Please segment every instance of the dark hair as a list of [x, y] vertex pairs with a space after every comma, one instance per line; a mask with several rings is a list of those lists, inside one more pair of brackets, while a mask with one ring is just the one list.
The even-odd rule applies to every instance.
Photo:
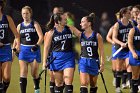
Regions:
[[132, 8], [136, 8], [140, 10], [140, 5], [136, 5]]
[[2, 0], [0, 0], [0, 6], [3, 8], [1, 9], [3, 12], [4, 5], [4, 1]]
[[61, 21], [62, 18], [61, 17], [62, 14], [60, 13], [56, 13], [58, 14], [54, 14], [54, 22], [58, 24], [58, 21]]
[[53, 14], [50, 18], [50, 20], [47, 25], [46, 27], [48, 31], [49, 30], [50, 30], [54, 28], [55, 23], [57, 23], [58, 24], [60, 20], [61, 22], [61, 14]]
[[124, 13], [125, 14], [126, 14], [128, 10], [128, 8], [126, 7], [122, 8], [121, 8], [119, 12], [120, 12], [120, 18], [122, 18]]
[[134, 6], [128, 6], [128, 8], [127, 6], [128, 10], [130, 10], [131, 11], [133, 7]]
[[88, 22], [91, 22], [91, 26], [93, 27], [93, 24], [95, 20], [95, 13], [91, 13], [87, 16], [84, 17], [86, 17]]
[[59, 12], [57, 13], [64, 13], [64, 11], [63, 7], [56, 6], [58, 7], [54, 7], [53, 10], [56, 8], [57, 8]]

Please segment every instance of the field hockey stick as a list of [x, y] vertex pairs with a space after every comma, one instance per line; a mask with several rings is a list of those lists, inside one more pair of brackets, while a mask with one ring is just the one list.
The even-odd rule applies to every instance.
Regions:
[[[103, 76], [103, 73], [101, 72], [99, 72], [101, 76], [104, 86], [104, 87], [106, 91], [106, 93], [108, 93], [108, 91], [106, 85], [105, 80]], [[99, 70], [100, 68], [99, 61], [96, 60]]]
[[[123, 48], [124, 47], [120, 47], [114, 54], [107, 58], [107, 61], [109, 61], [119, 53]], [[127, 42], [124, 44], [127, 45]]]
[[44, 85], [45, 83], [44, 89], [44, 93], [46, 93], [46, 79], [47, 75], [46, 77], [47, 73], [47, 70], [45, 70], [45, 80]]
[[119, 53], [123, 48], [121, 46], [114, 54], [107, 58], [107, 61], [109, 61]]
[[40, 72], [39, 77], [41, 80], [41, 76], [44, 71], [45, 73], [45, 80], [44, 85], [45, 83], [44, 89], [44, 93], [46, 93], [46, 79], [47, 73], [47, 69], [50, 65], [56, 58], [55, 56], [50, 62], [48, 62], [45, 68], [46, 69], [44, 69]]
[[47, 62], [47, 66], [46, 64], [45, 69], [44, 69], [39, 73], [39, 77], [41, 80], [41, 76], [44, 71], [46, 71], [49, 66], [56, 58], [55, 56], [50, 62]]

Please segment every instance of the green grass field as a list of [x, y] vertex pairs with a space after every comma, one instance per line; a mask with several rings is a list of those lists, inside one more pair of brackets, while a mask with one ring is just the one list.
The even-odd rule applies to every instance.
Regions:
[[[20, 93], [19, 77], [19, 66], [17, 58], [15, 58], [13, 63], [12, 66], [12, 76], [10, 86], [8, 89], [7, 93]], [[111, 69], [111, 62], [106, 62], [105, 65], [105, 71], [103, 73], [104, 77], [109, 93], [115, 93], [115, 87], [112, 86], [112, 81], [113, 77]], [[79, 91], [80, 85], [79, 76], [77, 68], [77, 65], [76, 68], [74, 78], [73, 84], [74, 86], [74, 93], [80, 93]], [[27, 93], [34, 93], [34, 89], [33, 82], [30, 72], [30, 68], [29, 66], [28, 75], [27, 91]], [[100, 75], [99, 74], [98, 85], [98, 93], [106, 93], [104, 87], [104, 86], [101, 79]], [[107, 44], [104, 44], [105, 54], [105, 56], [109, 56], [111, 53], [111, 45]], [[44, 93], [44, 73], [42, 76], [42, 79], [40, 83], [41, 91], [41, 93]], [[47, 74], [47, 86], [46, 93], [49, 93], [49, 74]], [[123, 89], [123, 93], [129, 93], [129, 89]], [[80, 49], [78, 45], [76, 45], [76, 50], [79, 50]], [[40, 66], [40, 70], [41, 72], [42, 65], [41, 63]]]

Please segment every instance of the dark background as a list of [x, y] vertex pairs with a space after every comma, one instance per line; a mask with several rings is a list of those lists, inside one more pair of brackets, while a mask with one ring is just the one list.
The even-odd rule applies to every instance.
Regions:
[[7, 0], [7, 9], [6, 13], [7, 13], [12, 16], [16, 24], [16, 26], [19, 22], [23, 21], [22, 20], [20, 12], [22, 7], [26, 5], [29, 5], [33, 10], [33, 18], [38, 21], [41, 25], [42, 28], [44, 28], [45, 24], [48, 22], [50, 14], [52, 13], [50, 13], [53, 9], [53, 7], [58, 6], [62, 6], [66, 12], [67, 11], [68, 11], [74, 14], [76, 19], [76, 26], [79, 27], [81, 17], [87, 15], [92, 12], [95, 12], [96, 15], [99, 20], [101, 20], [100, 19], [102, 12], [107, 11], [112, 24], [115, 22], [115, 18], [114, 14], [119, 11], [120, 8], [132, 5], [140, 4], [140, 0]]

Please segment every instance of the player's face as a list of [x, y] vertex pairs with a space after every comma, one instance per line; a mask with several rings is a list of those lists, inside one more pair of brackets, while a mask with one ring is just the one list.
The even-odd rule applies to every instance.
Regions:
[[132, 11], [132, 15], [133, 17], [137, 17], [140, 11], [138, 8], [133, 8]]
[[53, 10], [53, 14], [55, 14], [60, 13], [60, 12], [59, 8], [54, 8]]
[[23, 19], [27, 21], [31, 19], [31, 14], [28, 9], [22, 9], [22, 15]]
[[82, 29], [84, 30], [88, 28], [90, 24], [90, 22], [88, 22], [86, 17], [84, 17], [81, 19], [81, 23], [80, 24]]
[[62, 19], [61, 22], [62, 25], [66, 25], [67, 21], [66, 17], [63, 13], [61, 16]]
[[137, 22], [139, 26], [140, 24], [140, 12], [137, 17]]
[[127, 10], [126, 14], [125, 12], [125, 17], [128, 19], [132, 18], [131, 17], [131, 15], [130, 10]]

